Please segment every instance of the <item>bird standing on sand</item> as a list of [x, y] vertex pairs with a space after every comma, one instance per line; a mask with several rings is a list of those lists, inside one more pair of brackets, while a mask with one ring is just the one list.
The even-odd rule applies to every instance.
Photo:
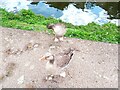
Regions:
[[47, 75], [46, 80], [52, 80], [55, 75], [58, 75], [64, 77], [66, 76], [66, 72], [65, 74], [64, 70], [71, 60], [72, 58], [74, 49], [70, 48], [69, 49], [62, 51], [64, 52], [58, 53], [54, 55], [50, 53], [47, 53], [43, 56], [42, 57], [40, 60], [48, 60], [48, 62], [46, 64], [46, 69], [48, 73], [48, 77]]
[[58, 24], [51, 24], [47, 25], [48, 30], [49, 29], [52, 29], [54, 31], [55, 35], [55, 39], [54, 40], [55, 42], [62, 41], [63, 41], [64, 34], [66, 33], [66, 29], [64, 24], [60, 23], [56, 23]]

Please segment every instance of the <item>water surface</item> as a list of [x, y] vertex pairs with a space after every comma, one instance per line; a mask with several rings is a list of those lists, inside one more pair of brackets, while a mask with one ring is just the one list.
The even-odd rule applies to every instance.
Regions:
[[10, 12], [11, 11], [15, 13], [22, 9], [30, 9], [36, 14], [40, 14], [46, 17], [52, 17], [57, 19], [61, 19], [63, 21], [68, 23], [72, 23], [74, 25], [87, 25], [89, 23], [94, 22], [100, 25], [102, 25], [109, 22], [116, 23], [114, 24], [118, 25], [118, 20], [115, 20], [119, 18], [120, 18], [120, 11], [118, 9], [118, 2], [102, 2], [104, 3], [99, 2], [93, 3], [95, 2], [75, 2], [77, 3], [69, 2], [44, 2], [40, 1], [40, 2], [34, 4], [30, 1], [24, 0], [1, 0], [0, 5], [1, 8], [5, 8], [6, 10]]
[[[116, 9], [113, 11], [118, 13], [118, 14], [115, 14], [114, 12], [114, 16], [111, 12], [111, 14], [107, 11], [111, 11], [110, 10], [106, 11], [106, 9], [102, 8], [103, 4], [105, 6], [107, 4], [109, 6], [111, 6], [107, 3], [101, 3], [87, 2], [81, 2], [77, 3], [69, 2], [38, 2], [37, 4], [33, 4], [33, 3], [30, 5], [29, 6], [30, 9], [37, 14], [41, 14], [47, 17], [53, 17], [59, 19], [60, 19], [65, 22], [72, 23], [74, 25], [87, 25], [89, 23], [93, 22], [97, 23], [101, 25], [109, 22], [115, 23], [119, 23], [118, 22], [117, 20], [109, 20], [115, 18], [113, 19], [119, 18], [118, 15], [119, 17], [119, 13], [118, 10]], [[115, 7], [117, 3], [115, 3], [110, 7], [112, 7], [116, 8]]]

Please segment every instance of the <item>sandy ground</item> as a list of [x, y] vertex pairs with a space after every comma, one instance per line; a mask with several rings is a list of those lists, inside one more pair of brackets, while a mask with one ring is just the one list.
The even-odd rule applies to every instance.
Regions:
[[[116, 44], [104, 43], [100, 42], [96, 42], [71, 38], [64, 38], [66, 39], [62, 42], [56, 43], [53, 41], [53, 35], [49, 35], [41, 32], [26, 31], [14, 29], [0, 27], [0, 57], [0, 88], [32, 88], [30, 87], [39, 88], [90, 88], [118, 88], [118, 45]], [[67, 76], [64, 78], [59, 77], [55, 78], [55, 81], [45, 81], [44, 79], [46, 76], [45, 63], [47, 63], [43, 61], [39, 61], [40, 57], [45, 54], [48, 50], [50, 50], [54, 53], [60, 52], [66, 48], [70, 48], [68, 47], [73, 47], [78, 49], [80, 51], [75, 51], [72, 59], [68, 67], [66, 68]]]

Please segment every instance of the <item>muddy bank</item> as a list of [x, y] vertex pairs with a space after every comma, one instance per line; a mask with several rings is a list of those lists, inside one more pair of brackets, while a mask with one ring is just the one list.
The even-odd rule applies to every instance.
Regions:
[[[51, 87], [56, 88], [54, 87], [63, 88], [113, 88], [117, 88], [118, 86], [118, 45], [116, 44], [105, 43], [99, 42], [94, 42], [90, 41], [71, 38], [65, 38], [64, 42], [56, 43], [53, 41], [53, 37], [54, 36], [39, 32], [26, 31], [14, 29], [0, 27], [0, 56], [1, 60], [0, 61], [0, 87], [3, 88], [20, 88], [27, 87], [42, 88]], [[74, 47], [76, 48], [80, 51], [78, 52], [74, 52], [74, 54], [72, 60], [69, 65], [66, 69], [67, 74], [66, 78], [55, 78], [57, 82], [47, 81], [44, 80], [44, 79], [46, 75], [45, 64], [47, 62], [39, 61], [39, 58], [43, 55], [48, 51], [51, 50], [52, 53], [56, 53], [70, 47]]]

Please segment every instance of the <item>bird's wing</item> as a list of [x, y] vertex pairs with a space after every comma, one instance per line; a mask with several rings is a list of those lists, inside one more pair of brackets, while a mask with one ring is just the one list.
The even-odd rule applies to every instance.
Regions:
[[60, 53], [62, 54], [56, 54], [54, 58], [55, 59], [55, 63], [57, 66], [58, 67], [62, 68], [68, 65], [71, 59], [73, 54], [69, 55], [67, 55]]

